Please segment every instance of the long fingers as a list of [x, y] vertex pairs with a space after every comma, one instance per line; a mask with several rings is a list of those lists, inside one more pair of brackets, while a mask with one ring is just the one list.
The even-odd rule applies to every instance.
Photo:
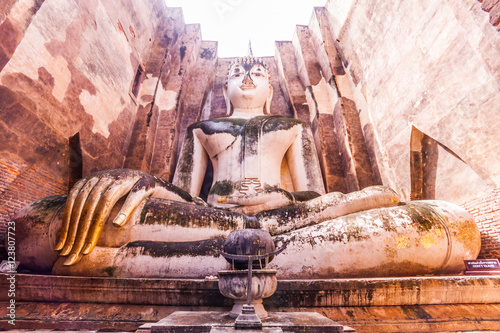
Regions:
[[136, 183], [139, 177], [135, 177], [118, 180], [108, 187], [108, 188], [103, 194], [95, 213], [91, 228], [87, 237], [85, 246], [82, 252], [84, 254], [90, 253], [96, 246], [105, 224], [110, 214], [112, 209], [120, 198], [127, 194]]
[[253, 194], [251, 195], [240, 196], [222, 197], [218, 199], [218, 202], [223, 203], [233, 204], [245, 206], [252, 205], [260, 204], [263, 200], [265, 195], [264, 193], [260, 195]]
[[264, 204], [271, 201], [279, 201], [284, 202], [291, 201], [292, 198], [290, 194], [283, 190], [273, 190], [275, 191], [264, 192], [248, 195], [237, 197], [228, 197], [217, 201], [222, 202], [226, 202], [229, 204], [233, 204], [245, 206], [248, 206]]
[[61, 255], [70, 255], [63, 264], [69, 266], [79, 261], [82, 255], [90, 253], [96, 246], [105, 224], [113, 208], [119, 199], [129, 193], [125, 202], [113, 223], [117, 226], [122, 226], [130, 217], [134, 210], [138, 207], [148, 198], [153, 195], [164, 198], [182, 201], [192, 201], [191, 196], [186, 192], [168, 183], [163, 182], [159, 179], [136, 170], [110, 170], [97, 175], [81, 185], [80, 190], [76, 189], [72, 190], [74, 203], [70, 204], [68, 211], [72, 211], [67, 219], [68, 229]]
[[284, 198], [283, 199], [279, 199], [266, 202], [261, 204], [246, 206], [241, 206], [234, 208], [230, 210], [233, 211], [247, 215], [255, 215], [262, 211], [280, 208], [289, 204], [289, 200]]
[[82, 214], [83, 213], [79, 222], [75, 240], [73, 245], [71, 249], [70, 255], [66, 261], [70, 262], [74, 262], [77, 256], [77, 258], [85, 243], [86, 238], [94, 216], [94, 212], [98, 204], [101, 197], [102, 192], [111, 184], [112, 180], [108, 178], [109, 179], [101, 179], [94, 187], [88, 197], [82, 210]]
[[78, 228], [80, 217], [82, 211], [87, 198], [92, 190], [99, 180], [99, 178], [92, 178], [86, 182], [81, 189], [78, 194], [72, 209], [66, 241], [63, 249], [61, 250], [60, 255], [64, 256], [70, 253], [71, 250], [75, 241], [76, 236]]
[[141, 205], [144, 201], [150, 197], [153, 197], [184, 202], [193, 202], [193, 198], [190, 194], [174, 185], [166, 182], [153, 176], [148, 177], [144, 177], [134, 185], [129, 194], [120, 211], [112, 223], [116, 226], [123, 226], [130, 217], [134, 210]]
[[140, 204], [144, 200], [152, 195], [154, 191], [155, 181], [154, 177], [144, 177], [135, 184], [122, 207], [120, 211], [112, 223], [116, 226], [121, 226], [125, 224], [129, 217], [132, 213]]
[[59, 237], [58, 236], [58, 241], [55, 247], [55, 251], [61, 250], [64, 246], [67, 238], [71, 217], [71, 213], [76, 199], [81, 189], [88, 180], [84, 178], [78, 181], [72, 188], [69, 193], [65, 206], [63, 214], [63, 221]]

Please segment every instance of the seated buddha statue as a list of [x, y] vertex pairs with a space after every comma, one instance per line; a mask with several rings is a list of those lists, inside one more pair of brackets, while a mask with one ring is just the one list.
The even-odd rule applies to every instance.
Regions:
[[[311, 131], [307, 124], [297, 119], [271, 115], [271, 102], [273, 91], [267, 66], [261, 59], [246, 57], [231, 64], [224, 89], [227, 108], [227, 117], [197, 122], [189, 126], [171, 183], [141, 171], [125, 169], [107, 170], [91, 174], [77, 182], [67, 196], [44, 198], [25, 207], [15, 217], [17, 232], [17, 259], [29, 270], [66, 275], [132, 277], [202, 277], [227, 268], [227, 261], [212, 250], [219, 249], [230, 231], [240, 228], [263, 228], [271, 233], [277, 246], [287, 247], [272, 263], [270, 268], [278, 267], [280, 278], [316, 278], [394, 276], [433, 274], [452, 274], [461, 271], [463, 259], [475, 259], [480, 249], [479, 231], [469, 214], [458, 206], [440, 201], [423, 201], [402, 203], [394, 191], [384, 186], [375, 186], [346, 194], [337, 192], [325, 193], [320, 167]], [[206, 202], [199, 197], [209, 160], [213, 167], [213, 180]], [[291, 180], [284, 189], [284, 174]]]

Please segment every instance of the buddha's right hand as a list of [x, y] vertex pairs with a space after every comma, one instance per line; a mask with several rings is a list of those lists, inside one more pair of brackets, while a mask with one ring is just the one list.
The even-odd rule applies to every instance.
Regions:
[[188, 193], [171, 184], [144, 172], [136, 170], [124, 169], [115, 169], [94, 173], [78, 181], [70, 191], [64, 210], [62, 227], [55, 250], [60, 250], [60, 256], [68, 256], [63, 265], [73, 265], [81, 259], [82, 255], [90, 253], [95, 247], [105, 224], [113, 208], [119, 199], [126, 195], [128, 195], [123, 205], [113, 221], [114, 226], [120, 227], [125, 224], [135, 209], [141, 205], [151, 196], [178, 201], [191, 202], [192, 198]]

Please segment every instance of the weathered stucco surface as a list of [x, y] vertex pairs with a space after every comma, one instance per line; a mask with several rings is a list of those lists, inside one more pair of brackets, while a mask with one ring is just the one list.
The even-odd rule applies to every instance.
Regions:
[[[327, 7], [334, 23], [333, 28], [343, 52], [349, 62], [348, 70], [351, 74], [352, 87], [356, 92], [355, 100], [360, 108], [363, 126], [371, 122], [375, 129], [375, 138], [379, 147], [376, 153], [384, 183], [399, 189], [406, 195], [410, 195], [409, 152], [410, 129], [414, 126], [450, 150], [465, 163], [463, 168], [470, 167], [491, 190], [499, 186], [499, 147], [492, 138], [500, 137], [499, 89], [500, 69], [498, 53], [500, 49], [500, 35], [490, 23], [488, 14], [481, 10], [481, 4], [476, 1], [458, 1], [406, 3], [371, 1], [366, 3], [329, 1]], [[447, 182], [442, 183], [437, 179], [436, 184], [441, 194], [440, 198], [460, 203], [476, 196], [481, 191], [472, 191], [466, 186], [448, 186]], [[460, 167], [456, 166], [451, 172], [460, 175]], [[348, 18], [343, 17], [341, 8], [349, 12]], [[448, 162], [444, 159], [443, 164], [438, 159], [438, 167]]]
[[[69, 183], [85, 174], [105, 168], [122, 167], [130, 138], [130, 129], [136, 113], [136, 105], [128, 94], [138, 66], [148, 60], [152, 42], [158, 34], [157, 26], [166, 9], [161, 1], [152, 1], [144, 3], [90, 1], [86, 2], [70, 1], [13, 1], [3, 5], [2, 28], [2, 46], [5, 54], [0, 62], [0, 106], [1, 110], [0, 131], [0, 154], [2, 190], [0, 221], [6, 221], [18, 209], [35, 198], [67, 192]], [[69, 145], [69, 139], [79, 133], [77, 142]], [[7, 30], [9, 24], [14, 28]]]
[[[500, 8], [498, 2], [458, 1], [452, 0], [440, 2], [426, 1], [417, 3], [407, 2], [403, 3], [374, 1], [366, 2], [329, 0], [326, 6], [330, 15], [330, 30], [337, 40], [336, 45], [343, 58], [343, 63], [348, 76], [347, 93], [352, 95], [360, 112], [361, 123], [372, 160], [376, 160], [383, 184], [393, 187], [403, 197], [424, 199], [437, 198], [464, 205], [476, 218], [483, 233], [483, 245], [494, 258], [499, 256], [500, 233], [498, 232], [499, 208], [495, 203], [500, 179], [499, 168], [500, 106], [500, 35], [498, 31], [497, 13]], [[421, 133], [431, 144], [415, 150], [416, 133]], [[338, 86], [342, 92], [345, 83]]]

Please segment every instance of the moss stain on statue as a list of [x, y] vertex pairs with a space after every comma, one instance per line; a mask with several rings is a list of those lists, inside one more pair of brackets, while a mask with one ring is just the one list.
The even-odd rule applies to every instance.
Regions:
[[109, 266], [107, 267], [106, 267], [102, 270], [105, 275], [107, 275], [109, 277], [113, 277], [116, 271], [116, 267]]
[[30, 212], [26, 216], [26, 218], [31, 219], [35, 222], [45, 221], [48, 216], [53, 214], [60, 210], [66, 201], [68, 195], [59, 195], [55, 196], [51, 196], [33, 202], [29, 205], [30, 209], [26, 211]]
[[240, 214], [236, 213], [229, 214], [224, 211], [216, 212], [212, 209], [208, 207], [176, 202], [154, 198], [150, 198], [144, 208], [141, 212], [139, 221], [137, 223], [143, 225], [174, 225], [187, 228], [194, 228], [213, 227], [213, 221], [214, 215], [218, 217], [217, 229], [224, 230], [235, 230], [239, 225], [238, 221], [243, 218]]
[[214, 250], [218, 250], [222, 249], [225, 239], [223, 238], [215, 238], [201, 241], [189, 242], [164, 242], [142, 241], [137, 241], [126, 244], [120, 251], [126, 252], [126, 256], [134, 256], [138, 255], [149, 256], [154, 258], [175, 257], [192, 256], [190, 257], [207, 256], [212, 256], [217, 257], [221, 256]]
[[227, 196], [231, 194], [238, 188], [239, 188], [239, 184], [232, 182], [228, 180], [222, 180], [224, 181], [219, 181], [214, 184], [213, 185], [209, 193], [209, 194], [213, 194], [221, 196]]
[[203, 121], [192, 125], [189, 128], [193, 129], [198, 128], [202, 130], [204, 134], [209, 135], [223, 133], [227, 133], [235, 136], [239, 135], [247, 120], [239, 118], [219, 118], [211, 120]]
[[264, 133], [275, 132], [282, 130], [288, 130], [292, 128], [297, 125], [303, 125], [304, 127], [308, 126], [307, 124], [297, 119], [278, 116], [271, 116], [272, 118], [268, 121], [263, 124], [263, 128], [262, 129]]
[[430, 231], [438, 226], [440, 227], [442, 222], [441, 218], [436, 214], [432, 208], [427, 206], [423, 207], [420, 204], [419, 206], [408, 203], [406, 206], [413, 209], [407, 209], [408, 214], [409, 214], [420, 232], [424, 233]]

